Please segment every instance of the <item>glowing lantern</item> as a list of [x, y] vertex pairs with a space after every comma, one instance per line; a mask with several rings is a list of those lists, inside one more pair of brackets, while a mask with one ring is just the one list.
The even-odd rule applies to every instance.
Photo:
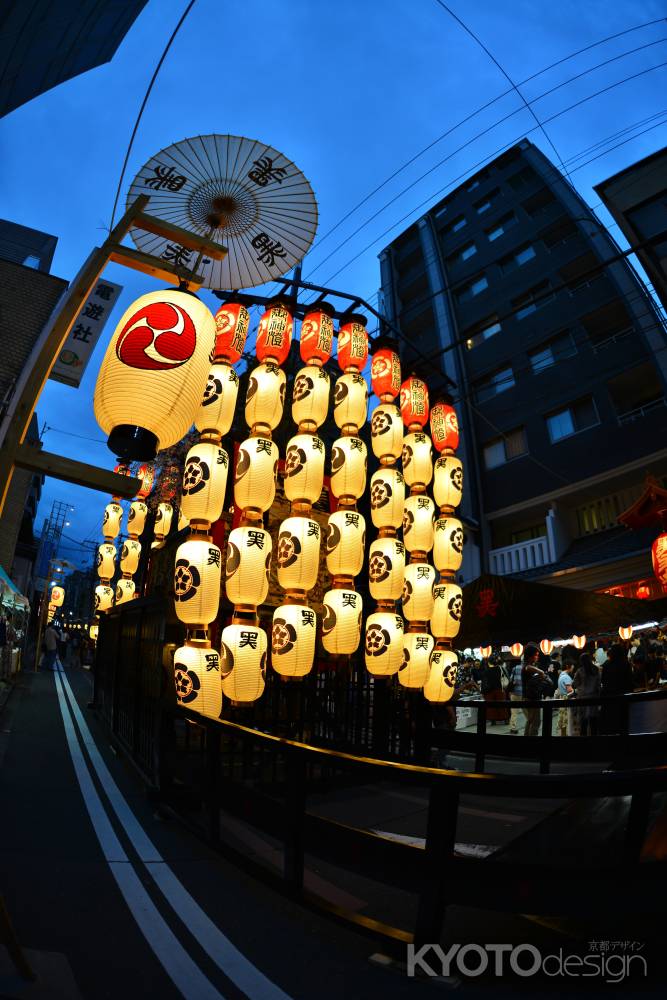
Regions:
[[402, 385], [400, 391], [400, 405], [403, 422], [409, 431], [418, 431], [426, 425], [429, 415], [429, 398], [428, 389], [425, 382], [413, 375], [408, 378]]
[[298, 372], [294, 381], [292, 396], [292, 418], [302, 431], [309, 430], [315, 432], [326, 419], [329, 404], [330, 384], [329, 374], [323, 369], [312, 365], [303, 368]]
[[403, 426], [399, 411], [395, 405], [387, 404], [381, 404], [373, 412], [371, 419], [371, 441], [374, 454], [384, 464], [391, 464], [401, 458], [403, 443]]
[[287, 307], [281, 302], [276, 302], [265, 310], [258, 327], [256, 342], [256, 355], [261, 362], [271, 361], [278, 365], [282, 365], [288, 356], [291, 342], [293, 326], [293, 319]]
[[428, 679], [430, 671], [430, 661], [434, 646], [434, 640], [428, 633], [410, 632], [404, 635], [403, 644], [403, 661], [398, 673], [399, 684], [407, 688], [422, 688]]
[[425, 698], [432, 703], [442, 704], [450, 701], [455, 692], [458, 666], [456, 654], [450, 650], [439, 650], [435, 649], [431, 656], [429, 675], [423, 690]]
[[89, 635], [92, 640], [96, 642], [98, 638], [99, 632], [99, 628], [97, 624], [92, 624], [89, 628]]
[[462, 590], [457, 584], [449, 583], [439, 584], [433, 588], [434, 606], [433, 614], [431, 618], [431, 630], [434, 636], [439, 639], [452, 639], [457, 636], [460, 628], [463, 610]]
[[402, 617], [387, 611], [379, 611], [369, 616], [366, 621], [365, 640], [365, 664], [368, 671], [375, 676], [390, 676], [396, 674], [403, 661], [403, 647], [404, 625]]
[[492, 646], [484, 646], [480, 648], [480, 653], [483, 659], [487, 659], [491, 654], [492, 650]]
[[174, 677], [177, 700], [179, 704], [204, 716], [215, 719], [219, 718], [222, 708], [222, 697], [220, 667], [220, 658], [218, 652], [212, 649], [209, 642], [186, 645], [176, 650], [174, 657]]
[[397, 530], [402, 526], [405, 503], [405, 486], [403, 476], [397, 469], [384, 467], [377, 471], [372, 477], [370, 485], [370, 504], [373, 523], [377, 528], [391, 528]]
[[98, 551], [96, 563], [98, 576], [104, 580], [110, 580], [113, 576], [115, 572], [116, 548], [111, 542], [105, 542], [98, 547]]
[[136, 477], [141, 480], [141, 486], [136, 495], [138, 500], [143, 500], [149, 495], [154, 485], [156, 473], [153, 463], [144, 463], [137, 469]]
[[286, 373], [274, 363], [262, 363], [255, 368], [249, 380], [245, 406], [245, 418], [248, 425], [252, 428], [256, 428], [265, 434], [276, 428], [282, 417], [286, 388]]
[[188, 527], [190, 523], [188, 519], [181, 510], [179, 510], [178, 516], [177, 529], [178, 533]]
[[368, 562], [369, 586], [371, 595], [376, 601], [381, 600], [395, 601], [401, 597], [403, 586], [403, 580], [405, 565], [405, 548], [403, 543], [394, 538], [379, 538], [371, 544]]
[[141, 550], [141, 544], [135, 539], [129, 538], [123, 544], [121, 552], [120, 566], [122, 573], [132, 575], [137, 571]]
[[154, 527], [154, 534], [158, 540], [164, 540], [170, 532], [173, 515], [173, 508], [172, 504], [165, 502], [161, 502], [157, 509]]
[[157, 452], [178, 442], [189, 430], [201, 401], [206, 383], [215, 334], [215, 322], [209, 310], [195, 295], [178, 290], [171, 289], [149, 293], [139, 298], [123, 314], [102, 361], [95, 390], [94, 405], [96, 419], [103, 431], [109, 435], [108, 447], [124, 459], [151, 460]]
[[264, 602], [268, 593], [272, 543], [270, 534], [264, 528], [243, 526], [233, 529], [229, 534], [227, 550], [226, 571], [226, 591], [229, 601], [234, 605], [246, 607], [254, 607]]
[[201, 434], [212, 433], [221, 436], [227, 434], [231, 427], [233, 422], [238, 393], [239, 379], [234, 369], [225, 364], [217, 363], [210, 368], [207, 381], [199, 409], [195, 419], [195, 427]]
[[95, 612], [103, 612], [108, 610], [112, 607], [114, 598], [114, 589], [107, 584], [100, 584], [95, 589], [94, 606]]
[[102, 528], [102, 533], [107, 540], [113, 540], [119, 533], [123, 510], [118, 503], [113, 502], [106, 505], [104, 513]]
[[432, 549], [434, 542], [434, 520], [435, 508], [432, 500], [424, 495], [416, 494], [406, 498], [403, 522], [403, 538], [406, 548], [410, 552], [421, 552], [425, 554]]
[[632, 638], [633, 632], [633, 627], [631, 626], [624, 627], [620, 626], [618, 630], [619, 637], [624, 640], [628, 640]]
[[308, 674], [312, 668], [315, 651], [316, 629], [316, 613], [305, 604], [287, 604], [277, 607], [274, 613], [271, 642], [272, 664], [274, 670], [282, 676], [289, 677], [302, 677]]
[[128, 533], [134, 537], [138, 537], [143, 534], [145, 526], [145, 522], [148, 510], [147, 506], [142, 500], [134, 500], [130, 505], [127, 521]]
[[179, 546], [176, 553], [174, 576], [174, 595], [176, 615], [187, 625], [201, 627], [208, 624], [216, 617], [219, 603], [221, 575], [221, 551], [207, 536], [193, 536]]
[[63, 605], [65, 597], [65, 592], [63, 588], [59, 586], [54, 586], [51, 591], [50, 596], [50, 604], [57, 608]]
[[339, 328], [337, 346], [337, 358], [339, 366], [344, 372], [353, 371], [362, 371], [366, 364], [368, 356], [368, 335], [365, 327], [366, 319], [362, 316], [355, 315], [346, 323]]
[[340, 500], [357, 500], [362, 496], [366, 484], [367, 462], [367, 452], [365, 443], [358, 437], [341, 437], [336, 440], [332, 448], [331, 461], [331, 491]]
[[365, 520], [362, 514], [355, 511], [338, 510], [329, 516], [327, 529], [326, 552], [327, 569], [332, 576], [355, 577], [360, 573], [363, 565], [366, 532], [365, 527]]
[[215, 313], [215, 339], [214, 354], [216, 358], [226, 359], [231, 365], [241, 358], [245, 344], [250, 318], [248, 310], [242, 305], [235, 303], [226, 303]]
[[463, 557], [464, 536], [463, 527], [460, 520], [454, 517], [441, 517], [435, 522], [435, 537], [433, 555], [434, 564], [439, 572], [456, 572], [460, 568]]
[[330, 307], [321, 305], [305, 314], [302, 322], [300, 334], [300, 354], [303, 361], [308, 365], [321, 365], [327, 362], [331, 355], [333, 344], [333, 324]]
[[286, 450], [284, 488], [285, 495], [292, 502], [304, 502], [312, 505], [318, 501], [323, 487], [325, 454], [324, 444], [319, 437], [308, 434], [299, 434], [290, 439]]
[[553, 649], [553, 642], [547, 639], [543, 639], [540, 643], [540, 648], [541, 652], [545, 655], [550, 655]]
[[436, 461], [434, 471], [434, 482], [433, 493], [436, 505], [443, 511], [452, 510], [459, 506], [462, 498], [463, 482], [463, 469], [461, 461], [457, 458], [452, 456], [443, 456]]
[[270, 508], [275, 498], [276, 476], [278, 461], [278, 447], [270, 439], [262, 437], [252, 437], [240, 444], [235, 472], [234, 491], [234, 502], [239, 509], [262, 512]]
[[520, 643], [515, 643], [510, 646], [510, 651], [513, 657], [518, 658], [522, 656], [524, 646]]
[[457, 414], [452, 406], [444, 402], [438, 402], [430, 410], [430, 421], [431, 437], [434, 445], [438, 452], [453, 451], [459, 446], [459, 430]]
[[636, 597], [639, 599], [647, 599], [650, 595], [650, 589], [648, 585], [642, 584], [637, 588], [636, 593]]
[[402, 594], [403, 615], [410, 622], [429, 622], [432, 616], [434, 607], [433, 589], [435, 584], [435, 570], [432, 565], [425, 563], [410, 563], [405, 567]]
[[655, 539], [652, 545], [652, 559], [653, 571], [664, 592], [667, 592], [667, 533], [663, 533]]
[[354, 591], [341, 589], [335, 589], [326, 592], [323, 599], [324, 613], [322, 628], [322, 642], [325, 649], [330, 653], [337, 655], [349, 655], [356, 651], [360, 642], [363, 605], [361, 595]]
[[193, 524], [201, 523], [210, 524], [218, 519], [223, 512], [229, 462], [228, 454], [215, 442], [201, 441], [188, 451], [185, 463], [182, 482], [181, 507], [182, 514]]
[[305, 592], [310, 590], [316, 585], [319, 566], [320, 538], [320, 527], [317, 522], [307, 517], [296, 516], [285, 519], [281, 524], [277, 546], [276, 559], [278, 581], [283, 590]]
[[266, 633], [260, 627], [246, 623], [230, 625], [223, 629], [221, 647], [221, 673], [223, 694], [237, 704], [249, 704], [258, 699], [264, 692], [268, 643]]
[[118, 605], [125, 603], [131, 600], [135, 597], [135, 585], [133, 579], [122, 577], [117, 582], [115, 596], [115, 603]]
[[433, 476], [432, 449], [430, 438], [425, 434], [418, 431], [405, 436], [403, 443], [402, 454], [403, 472], [406, 484], [411, 488], [424, 489], [429, 485]]
[[373, 390], [382, 402], [390, 402], [398, 396], [401, 386], [401, 367], [399, 355], [392, 347], [384, 346], [376, 350], [373, 354], [371, 365], [371, 379]]
[[583, 649], [586, 643], [586, 635], [574, 635], [572, 638], [572, 643], [576, 649]]
[[360, 427], [366, 422], [368, 404], [368, 389], [366, 381], [360, 373], [352, 372], [343, 375], [336, 380], [334, 391], [334, 406], [333, 415], [337, 426], [344, 430], [350, 430], [357, 434]]

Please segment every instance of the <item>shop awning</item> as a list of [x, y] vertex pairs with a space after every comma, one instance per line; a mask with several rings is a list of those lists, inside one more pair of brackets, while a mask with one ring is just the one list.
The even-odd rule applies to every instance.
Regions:
[[25, 607], [29, 606], [29, 602], [10, 578], [2, 566], [0, 566], [0, 602], [6, 606], [21, 607]]

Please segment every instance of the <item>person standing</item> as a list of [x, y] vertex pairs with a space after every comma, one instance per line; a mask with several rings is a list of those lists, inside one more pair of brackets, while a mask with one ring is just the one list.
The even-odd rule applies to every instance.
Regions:
[[[602, 666], [601, 681], [601, 693], [604, 698], [617, 698], [632, 691], [634, 686], [633, 670], [628, 660], [628, 654], [626, 648], [619, 643], [614, 643], [609, 649], [607, 662]], [[601, 731], [606, 734], [620, 733], [624, 729], [627, 719], [627, 706], [620, 701], [614, 702], [610, 701], [602, 704], [601, 725]]]
[[493, 726], [498, 722], [507, 722], [509, 713], [505, 703], [505, 699], [502, 686], [502, 676], [499, 664], [486, 659], [482, 664], [480, 686], [485, 702], [500, 702], [504, 704], [487, 709], [486, 716]]
[[44, 634], [44, 644], [45, 650], [44, 669], [50, 670], [54, 670], [57, 656], [59, 635], [53, 625], [49, 624], [46, 628]]
[[[562, 700], [567, 698], [572, 695], [574, 691], [572, 674], [573, 670], [573, 664], [569, 661], [565, 661], [558, 677], [557, 692], [557, 697]], [[558, 731], [560, 736], [564, 736], [568, 735], [568, 730], [572, 735], [572, 727], [570, 724], [570, 714], [572, 710], [560, 706], [558, 718]]]
[[[547, 675], [537, 664], [541, 652], [535, 643], [528, 643], [524, 650], [522, 672], [523, 670], [523, 684], [524, 696], [529, 700], [539, 700], [542, 695], [541, 686], [546, 684], [550, 687]], [[538, 706], [522, 709], [526, 720], [526, 726], [524, 730], [524, 736], [538, 736], [541, 713]]]
[[[600, 670], [590, 656], [585, 653], [580, 656], [578, 667], [572, 679], [572, 684], [577, 698], [598, 698], [601, 690]], [[597, 735], [599, 708], [598, 704], [588, 706], [582, 706], [575, 709], [578, 725], [579, 734], [583, 736], [590, 735]]]

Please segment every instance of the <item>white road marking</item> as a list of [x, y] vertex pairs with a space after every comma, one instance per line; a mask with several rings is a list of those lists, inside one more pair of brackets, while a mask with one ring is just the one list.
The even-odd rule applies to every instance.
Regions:
[[[498, 849], [498, 845], [476, 844], [457, 842], [454, 848], [455, 853], [459, 855], [482, 858], [489, 856]], [[425, 838], [409, 835], [395, 833], [374, 828], [371, 832], [383, 837], [423, 849], [425, 848]]]

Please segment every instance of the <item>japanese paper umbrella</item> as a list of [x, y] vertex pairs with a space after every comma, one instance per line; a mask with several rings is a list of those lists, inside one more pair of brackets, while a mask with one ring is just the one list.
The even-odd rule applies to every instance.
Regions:
[[228, 255], [223, 261], [215, 261], [177, 244], [163, 237], [132, 228], [131, 236], [140, 250], [190, 270], [196, 266], [206, 288], [238, 289], [260, 285], [286, 273], [302, 260], [314, 240], [318, 218], [317, 204], [310, 184], [295, 164], [278, 151], [260, 141], [229, 135], [208, 135], [185, 139], [164, 149], [145, 164], [134, 179], [128, 194], [128, 206], [141, 194], [149, 194], [148, 214], [210, 238], [228, 247]]

